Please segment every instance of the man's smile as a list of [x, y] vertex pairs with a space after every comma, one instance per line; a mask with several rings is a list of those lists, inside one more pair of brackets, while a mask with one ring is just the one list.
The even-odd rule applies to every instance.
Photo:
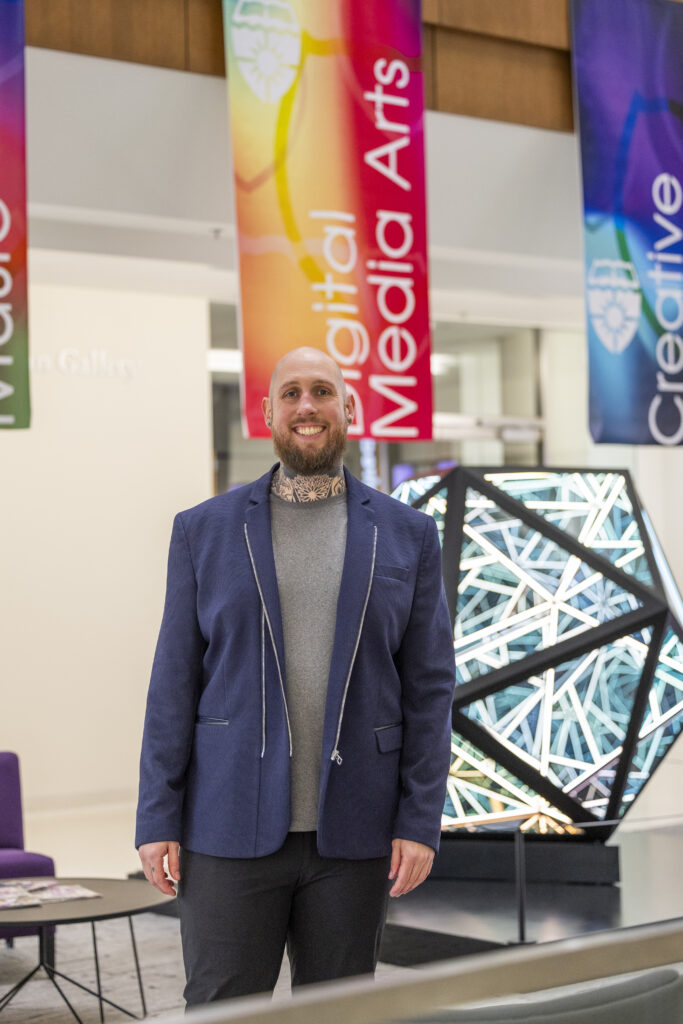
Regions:
[[314, 425], [298, 425], [293, 428], [294, 432], [302, 436], [316, 436], [324, 430], [324, 426]]

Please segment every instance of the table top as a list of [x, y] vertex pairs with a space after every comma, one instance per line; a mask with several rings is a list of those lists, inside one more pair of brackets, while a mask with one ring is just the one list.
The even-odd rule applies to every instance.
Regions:
[[[100, 894], [98, 898], [79, 899], [31, 907], [0, 909], [0, 926], [39, 925], [77, 923], [114, 918], [142, 913], [174, 899], [161, 893], [144, 879], [79, 878], [59, 878], [53, 879], [57, 885], [80, 885]], [[37, 880], [46, 881], [45, 877]], [[14, 880], [4, 879], [9, 882]]]

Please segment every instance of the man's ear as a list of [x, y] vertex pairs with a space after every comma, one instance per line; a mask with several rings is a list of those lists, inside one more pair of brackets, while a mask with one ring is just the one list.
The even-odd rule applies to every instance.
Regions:
[[270, 429], [272, 425], [272, 412], [270, 398], [268, 397], [263, 397], [261, 405], [262, 411], [266, 425]]
[[348, 422], [350, 423], [353, 421], [355, 414], [355, 399], [353, 395], [349, 393], [346, 398], [345, 403], [345, 408]]

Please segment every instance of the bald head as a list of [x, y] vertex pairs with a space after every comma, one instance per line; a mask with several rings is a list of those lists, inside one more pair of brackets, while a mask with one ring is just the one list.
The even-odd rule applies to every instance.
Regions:
[[339, 472], [349, 426], [354, 418], [355, 400], [352, 392], [347, 393], [342, 373], [336, 362], [320, 349], [309, 347], [300, 347], [287, 353], [277, 362], [271, 378], [269, 396], [262, 399], [262, 409], [267, 427], [271, 430], [276, 451], [283, 465], [295, 473], [310, 475], [318, 473]]
[[328, 355], [320, 349], [306, 346], [302, 346], [288, 352], [276, 363], [271, 376], [269, 391], [269, 396], [271, 403], [278, 387], [289, 379], [295, 380], [300, 376], [318, 376], [322, 379], [328, 378], [335, 386], [344, 401], [346, 397], [346, 387], [341, 371], [337, 363]]

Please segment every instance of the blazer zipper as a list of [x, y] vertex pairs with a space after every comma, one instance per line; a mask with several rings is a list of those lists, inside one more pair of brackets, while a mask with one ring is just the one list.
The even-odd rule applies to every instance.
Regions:
[[355, 644], [346, 680], [343, 694], [334, 746], [331, 756], [331, 760], [341, 766], [343, 760], [338, 748], [339, 741], [347, 694], [358, 648], [373, 580], [376, 553], [377, 533], [377, 526], [373, 525], [373, 546], [371, 567], [369, 576], [369, 580]]
[[270, 620], [266, 606], [248, 535], [248, 530], [247, 523], [244, 523], [244, 530], [246, 543], [250, 560], [262, 606], [262, 611], [265, 617], [275, 657], [283, 702], [287, 725], [289, 744], [289, 750], [290, 758], [292, 755], [292, 735], [287, 703], [280, 663]]
[[262, 741], [261, 758], [264, 757], [266, 744], [266, 712], [265, 689], [265, 616], [263, 607], [262, 605], [261, 618], [261, 683], [262, 705]]

